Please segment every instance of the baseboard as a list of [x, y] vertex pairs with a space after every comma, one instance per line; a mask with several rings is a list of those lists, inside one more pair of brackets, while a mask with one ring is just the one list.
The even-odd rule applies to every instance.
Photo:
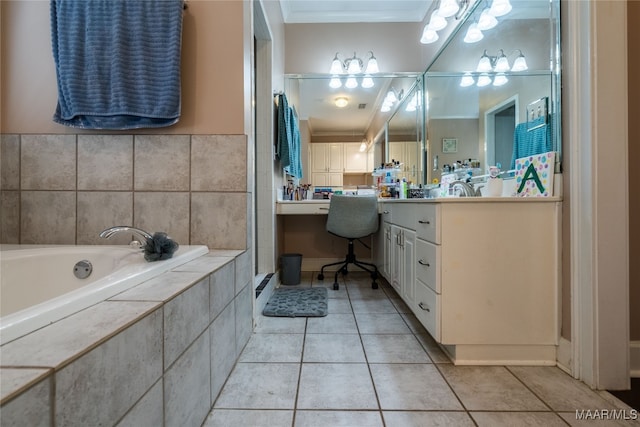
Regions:
[[573, 369], [572, 362], [572, 342], [564, 338], [560, 337], [558, 345], [557, 354], [557, 366], [566, 373], [573, 376], [572, 369]]
[[280, 281], [279, 277], [280, 273], [276, 271], [271, 277], [266, 285], [262, 290], [257, 298], [255, 298], [254, 309], [254, 320], [256, 325], [261, 316], [263, 310], [273, 291]]
[[640, 341], [630, 341], [630, 377], [635, 378], [640, 378]]

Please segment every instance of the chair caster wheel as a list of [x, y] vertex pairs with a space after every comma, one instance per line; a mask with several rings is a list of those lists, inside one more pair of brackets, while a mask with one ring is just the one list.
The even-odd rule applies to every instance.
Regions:
[[378, 289], [378, 284], [374, 281], [372, 284], [372, 289]]
[[335, 290], [339, 290], [339, 285], [337, 282], [333, 284], [333, 289]]
[[346, 267], [342, 268], [341, 271], [342, 275], [347, 275], [348, 273], [348, 271]]
[[374, 282], [377, 278], [377, 273], [373, 272], [375, 273], [371, 273], [371, 277]]
[[324, 275], [321, 273], [319, 274], [318, 274], [317, 278], [318, 280], [322, 280], [324, 279]]

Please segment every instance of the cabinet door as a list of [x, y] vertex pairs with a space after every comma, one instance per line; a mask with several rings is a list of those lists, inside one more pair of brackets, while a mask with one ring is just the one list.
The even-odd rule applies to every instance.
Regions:
[[328, 172], [336, 172], [343, 173], [343, 143], [331, 143], [329, 144], [323, 144], [328, 146], [327, 149], [327, 160]]
[[409, 230], [403, 230], [402, 235], [401, 247], [402, 249], [402, 269], [401, 273], [402, 281], [402, 297], [409, 307], [412, 307], [415, 300], [415, 268], [416, 240], [416, 232]]
[[402, 279], [401, 275], [402, 259], [402, 250], [400, 243], [402, 236], [402, 228], [392, 225], [391, 228], [391, 241], [389, 271], [390, 269], [390, 284], [402, 298], [402, 291], [401, 287]]
[[315, 143], [310, 145], [311, 149], [311, 172], [328, 172], [328, 165], [327, 161], [328, 157], [328, 144]]
[[416, 182], [417, 178], [417, 174], [419, 167], [418, 161], [417, 144], [414, 142], [406, 142], [404, 147], [405, 151], [404, 153], [405, 163], [405, 176], [408, 181]]
[[392, 255], [392, 243], [393, 241], [392, 236], [391, 225], [385, 221], [383, 224], [384, 241], [383, 244], [383, 257], [381, 270], [384, 277], [391, 283], [391, 272], [390, 267]]
[[329, 184], [327, 184], [331, 187], [342, 187], [343, 185], [343, 177], [342, 172], [338, 172], [340, 173], [328, 173], [328, 180]]
[[315, 172], [311, 174], [312, 179], [310, 184], [316, 187], [326, 187], [330, 186], [329, 179], [329, 174], [327, 173], [319, 173]]
[[389, 145], [389, 161], [393, 160], [398, 161], [402, 163], [404, 163], [405, 159], [404, 158], [404, 143], [402, 142], [390, 142]]
[[344, 173], [365, 173], [367, 170], [367, 152], [360, 152], [360, 143], [344, 143]]

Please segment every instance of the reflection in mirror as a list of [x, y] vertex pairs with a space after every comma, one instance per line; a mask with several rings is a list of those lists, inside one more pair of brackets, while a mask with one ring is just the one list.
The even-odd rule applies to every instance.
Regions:
[[402, 93], [402, 99], [395, 112], [389, 120], [387, 126], [387, 137], [386, 158], [387, 162], [399, 162], [400, 172], [397, 177], [413, 184], [424, 184], [426, 179], [423, 175], [424, 153], [422, 141], [422, 93], [419, 80], [406, 94]]
[[[397, 107], [397, 102], [387, 111], [382, 111], [382, 104], [389, 91], [393, 91], [406, 93], [416, 83], [417, 75], [396, 73], [372, 76], [373, 87], [365, 88], [360, 84], [355, 88], [346, 88], [344, 84], [339, 88], [330, 87], [331, 75], [285, 75], [285, 94], [296, 112], [299, 120], [301, 133], [301, 148], [303, 153], [303, 182], [316, 186], [329, 186], [339, 189], [348, 189], [363, 185], [372, 185], [371, 171], [385, 160], [384, 132], [386, 123]], [[346, 104], [340, 108], [335, 101], [341, 97]], [[359, 150], [364, 146], [364, 152]]]
[[[513, 168], [515, 159], [535, 144], [535, 150], [561, 152], [559, 126], [555, 126], [559, 111], [559, 67], [556, 62], [559, 57], [558, 23], [559, 5], [558, 0], [512, 0], [513, 10], [501, 18], [495, 28], [484, 31], [482, 40], [474, 43], [463, 42], [468, 28], [477, 21], [483, 9], [483, 2], [476, 2], [475, 8], [425, 73], [427, 144], [433, 178], [437, 178], [454, 163], [478, 161], [481, 175], [490, 166], [499, 164], [503, 171]], [[445, 144], [450, 140], [458, 140], [454, 149], [452, 144]]]

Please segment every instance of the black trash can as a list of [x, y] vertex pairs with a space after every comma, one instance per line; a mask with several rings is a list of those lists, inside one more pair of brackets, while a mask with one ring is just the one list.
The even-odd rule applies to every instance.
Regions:
[[300, 284], [301, 280], [301, 274], [302, 254], [293, 253], [289, 254], [283, 254], [281, 257], [281, 283], [284, 285], [296, 285]]

